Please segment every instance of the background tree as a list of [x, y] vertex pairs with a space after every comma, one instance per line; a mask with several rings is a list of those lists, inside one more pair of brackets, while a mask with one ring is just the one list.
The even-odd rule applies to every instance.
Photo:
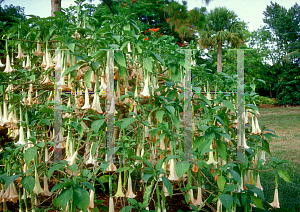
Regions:
[[217, 72], [222, 72], [222, 44], [228, 45], [235, 48], [239, 47], [240, 45], [244, 43], [244, 36], [242, 30], [246, 27], [245, 23], [240, 21], [235, 13], [231, 11], [224, 7], [219, 7], [211, 11], [207, 16], [207, 21], [204, 30], [200, 31], [200, 39], [199, 41], [202, 47], [207, 48], [213, 48], [217, 47]]

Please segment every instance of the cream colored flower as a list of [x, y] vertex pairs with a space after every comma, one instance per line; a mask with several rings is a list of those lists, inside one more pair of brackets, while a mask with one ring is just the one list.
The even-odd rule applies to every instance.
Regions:
[[91, 107], [89, 103], [89, 92], [87, 87], [86, 86], [85, 93], [85, 103], [83, 107], [81, 108], [84, 109], [90, 109]]
[[176, 163], [175, 165], [175, 161], [176, 160], [172, 159], [170, 161], [170, 174], [168, 178], [170, 181], [178, 181], [178, 178], [175, 168]]
[[[209, 154], [209, 160], [206, 162], [208, 165], [211, 164], [215, 165], [219, 162], [216, 162], [214, 158], [213, 151], [210, 151]], [[210, 149], [213, 150], [212, 145], [210, 145]]]
[[141, 97], [146, 98], [150, 98], [149, 87], [149, 80], [147, 75], [147, 79], [146, 77], [144, 84], [144, 88], [142, 92], [140, 94]]
[[13, 69], [12, 69], [9, 55], [7, 55], [6, 58], [6, 66], [4, 71], [5, 73], [9, 73], [13, 72]]
[[122, 183], [121, 172], [120, 172], [118, 181], [117, 194], [116, 192], [115, 197], [125, 197], [125, 195], [122, 190]]
[[22, 59], [24, 56], [24, 55], [22, 51], [21, 44], [18, 44], [18, 54], [16, 58], [18, 59]]
[[279, 201], [278, 192], [278, 188], [275, 188], [274, 199], [272, 203], [269, 204], [274, 208], [280, 208]]
[[51, 196], [51, 192], [49, 190], [47, 179], [46, 175], [44, 175], [44, 180], [43, 178], [44, 182], [44, 190], [43, 195], [46, 196]]
[[35, 186], [33, 191], [36, 195], [40, 195], [39, 194], [44, 192], [44, 191], [41, 187], [39, 180], [38, 173], [37, 174], [37, 169], [35, 166]]

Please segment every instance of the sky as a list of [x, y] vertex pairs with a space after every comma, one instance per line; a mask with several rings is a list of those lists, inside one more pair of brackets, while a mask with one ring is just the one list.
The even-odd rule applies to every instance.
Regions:
[[[248, 25], [250, 31], [256, 30], [262, 25], [264, 25], [263, 20], [263, 12], [270, 3], [270, 0], [213, 0], [207, 7], [204, 0], [186, 0], [188, 4], [188, 9], [192, 9], [196, 7], [206, 7], [208, 11], [217, 7], [226, 7], [230, 10], [232, 10], [237, 14], [240, 19], [245, 21]], [[25, 7], [25, 14], [28, 15], [33, 14], [42, 17], [46, 17], [51, 15], [51, 0], [5, 0], [2, 6], [6, 4], [8, 5], [13, 4], [14, 6], [18, 6]], [[296, 2], [296, 0], [273, 0], [273, 2], [277, 2], [279, 5], [283, 6], [288, 9], [293, 6]], [[71, 4], [75, 6], [74, 0], [62, 0], [62, 7], [69, 7]], [[100, 0], [94, 0], [93, 3], [95, 4], [100, 3]], [[176, 0], [180, 2], [182, 0]]]

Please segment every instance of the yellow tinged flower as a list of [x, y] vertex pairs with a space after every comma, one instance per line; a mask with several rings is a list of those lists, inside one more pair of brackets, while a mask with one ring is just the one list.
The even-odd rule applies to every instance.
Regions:
[[118, 181], [117, 194], [116, 192], [115, 197], [125, 197], [125, 195], [122, 190], [122, 183], [121, 172], [120, 172]]
[[274, 199], [272, 203], [269, 204], [274, 208], [280, 208], [279, 201], [278, 192], [278, 188], [275, 188]]
[[39, 180], [38, 173], [37, 172], [37, 168], [35, 168], [35, 186], [33, 191], [36, 195], [40, 195], [39, 194], [44, 192], [44, 191], [41, 187]]
[[109, 212], [114, 212], [114, 202], [112, 197], [110, 195], [109, 202]]
[[172, 159], [170, 161], [170, 174], [168, 178], [170, 181], [178, 181], [178, 177], [176, 173], [175, 166], [175, 161], [176, 160]]
[[[209, 155], [209, 159], [206, 163], [209, 165], [210, 164], [216, 165], [218, 162], [217, 163], [214, 159], [213, 151], [211, 151], [210, 150]], [[212, 150], [212, 148], [213, 150], [212, 145], [210, 145], [210, 149]]]
[[132, 183], [131, 174], [129, 174], [128, 179], [128, 189], [126, 195], [127, 198], [135, 198], [136, 196], [133, 192], [132, 187]]
[[44, 190], [43, 195], [46, 196], [51, 196], [51, 194], [49, 190], [47, 179], [46, 175], [44, 175], [44, 180], [43, 178], [44, 182]]

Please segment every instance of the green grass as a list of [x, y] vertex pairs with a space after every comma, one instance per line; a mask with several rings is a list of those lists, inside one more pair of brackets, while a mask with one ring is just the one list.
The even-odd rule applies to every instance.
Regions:
[[[258, 119], [260, 126], [265, 125], [269, 129], [273, 129], [280, 138], [273, 138], [273, 140], [270, 144], [270, 149], [273, 156], [267, 155], [267, 161], [265, 169], [269, 169], [271, 168], [268, 162], [270, 162], [272, 156], [276, 157], [279, 159], [285, 159], [290, 161], [289, 165], [293, 171], [290, 176], [293, 183], [291, 184], [286, 182], [279, 177], [279, 188], [278, 186], [279, 195], [280, 209], [275, 210], [277, 211], [300, 212], [300, 107], [294, 107], [292, 108], [260, 108], [261, 115]], [[274, 178], [275, 171], [261, 173], [261, 182], [265, 196], [266, 202], [272, 202], [275, 188]], [[263, 203], [266, 209], [270, 208], [267, 203]]]

